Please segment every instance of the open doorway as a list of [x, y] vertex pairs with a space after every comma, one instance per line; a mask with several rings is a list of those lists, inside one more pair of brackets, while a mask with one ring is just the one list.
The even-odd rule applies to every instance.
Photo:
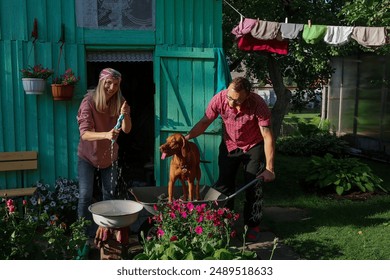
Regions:
[[155, 88], [153, 78], [153, 61], [147, 61], [136, 62], [126, 61], [101, 61], [95, 62], [87, 61], [88, 84], [88, 88], [95, 88], [97, 84], [100, 71], [104, 68], [109, 67], [118, 70], [122, 75], [121, 90], [124, 97], [131, 107], [132, 129], [129, 134], [121, 133], [118, 138], [117, 142], [119, 146], [118, 166], [119, 170], [118, 187], [121, 189], [126, 189], [131, 186], [141, 186], [145, 185], [154, 186], [155, 184], [153, 168], [154, 156], [154, 143], [155, 139], [154, 130], [154, 121], [155, 117], [154, 100]]

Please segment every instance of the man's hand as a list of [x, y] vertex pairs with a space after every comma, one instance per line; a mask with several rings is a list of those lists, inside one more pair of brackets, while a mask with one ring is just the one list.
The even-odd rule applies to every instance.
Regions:
[[274, 180], [275, 180], [275, 174], [274, 172], [267, 169], [266, 168], [263, 172], [257, 175], [257, 178], [261, 178], [265, 181], [263, 182], [270, 182]]

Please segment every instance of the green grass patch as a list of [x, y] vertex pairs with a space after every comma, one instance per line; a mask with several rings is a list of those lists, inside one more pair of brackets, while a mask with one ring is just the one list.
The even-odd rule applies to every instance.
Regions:
[[[390, 259], [390, 238], [388, 238], [390, 229], [390, 195], [374, 195], [363, 201], [356, 201], [325, 196], [318, 196], [304, 192], [298, 181], [300, 167], [307, 162], [310, 158], [288, 156], [277, 154], [275, 163], [277, 180], [264, 186], [265, 206], [297, 207], [303, 209], [307, 212], [307, 218], [299, 221], [290, 222], [273, 221], [265, 216], [265, 222], [275, 233], [279, 237], [304, 259], [315, 260], [381, 260]], [[383, 179], [383, 187], [390, 190], [390, 179], [389, 164], [366, 160], [361, 160], [370, 166], [374, 173]]]

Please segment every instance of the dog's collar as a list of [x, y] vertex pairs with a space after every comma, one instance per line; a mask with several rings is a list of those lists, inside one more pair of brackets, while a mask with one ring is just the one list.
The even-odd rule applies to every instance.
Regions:
[[181, 169], [183, 174], [186, 173], [187, 173], [188, 170], [187, 165], [181, 165]]

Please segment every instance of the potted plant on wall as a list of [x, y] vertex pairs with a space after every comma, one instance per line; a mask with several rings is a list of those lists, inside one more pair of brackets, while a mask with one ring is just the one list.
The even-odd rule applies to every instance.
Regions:
[[51, 69], [41, 67], [43, 66], [39, 64], [33, 66], [29, 66], [26, 68], [21, 70], [23, 87], [27, 95], [28, 94], [42, 94], [45, 90], [46, 84], [46, 80], [55, 72]]
[[51, 86], [52, 87], [52, 91], [53, 99], [56, 100], [70, 100], [73, 96], [74, 87], [78, 82], [80, 79], [79, 77], [75, 75], [71, 68], [70, 68], [65, 71], [65, 73], [53, 79], [53, 82]]

